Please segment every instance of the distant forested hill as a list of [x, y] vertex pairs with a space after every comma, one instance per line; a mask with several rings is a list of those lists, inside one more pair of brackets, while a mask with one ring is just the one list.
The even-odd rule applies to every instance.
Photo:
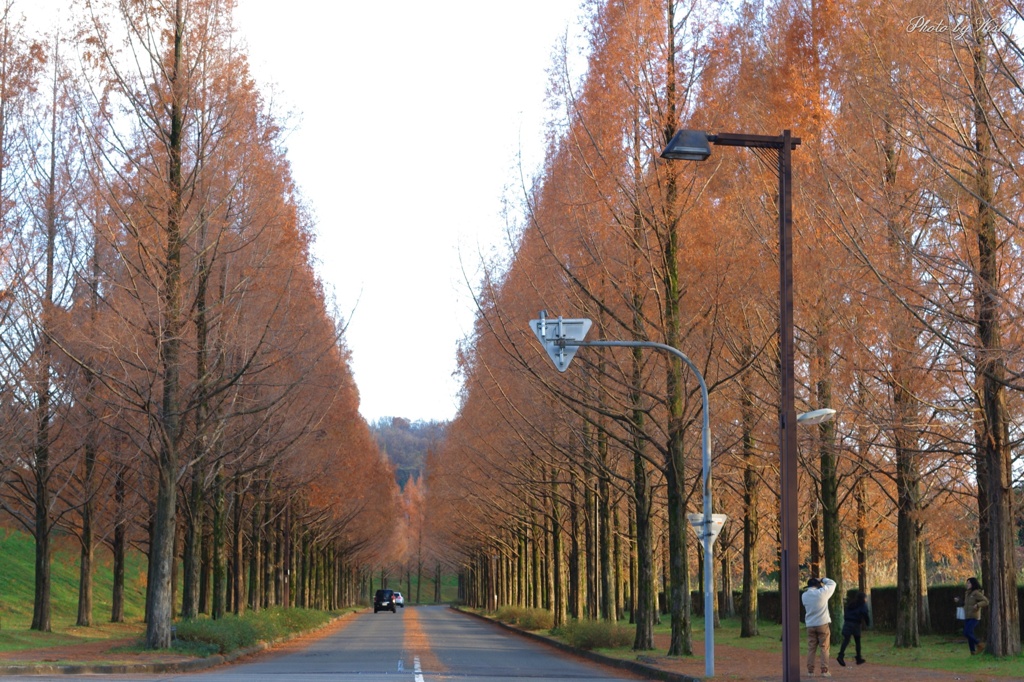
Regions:
[[406, 481], [422, 474], [428, 450], [437, 446], [444, 437], [448, 422], [424, 421], [412, 421], [399, 417], [385, 417], [371, 423], [371, 429], [381, 450], [385, 453], [396, 468], [396, 480], [403, 489]]

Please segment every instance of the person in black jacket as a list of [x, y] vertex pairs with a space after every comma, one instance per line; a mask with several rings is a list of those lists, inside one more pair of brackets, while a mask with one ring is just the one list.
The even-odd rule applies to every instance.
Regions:
[[842, 630], [843, 640], [836, 660], [840, 666], [845, 666], [844, 653], [852, 636], [855, 642], [856, 662], [859, 666], [866, 661], [862, 656], [861, 641], [861, 631], [862, 625], [870, 625], [870, 618], [866, 600], [866, 595], [859, 590], [851, 594], [844, 609], [844, 622]]

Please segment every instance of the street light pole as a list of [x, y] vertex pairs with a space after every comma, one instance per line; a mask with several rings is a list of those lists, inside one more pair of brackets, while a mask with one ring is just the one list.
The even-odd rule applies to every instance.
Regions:
[[780, 375], [779, 441], [780, 445], [780, 524], [781, 546], [780, 587], [782, 607], [783, 682], [800, 682], [799, 654], [799, 558], [797, 450], [794, 365], [792, 239], [792, 173], [791, 150], [801, 142], [786, 129], [781, 136], [769, 136], [727, 133], [711, 134], [690, 130], [680, 130], [672, 139], [661, 154], [665, 159], [703, 160], [710, 156], [710, 144], [777, 150], [777, 170], [779, 182], [779, 247], [780, 309], [779, 313]]
[[561, 317], [549, 320], [545, 311], [541, 311], [539, 319], [531, 321], [531, 326], [559, 371], [566, 371], [578, 346], [650, 348], [666, 351], [681, 359], [691, 370], [697, 378], [701, 390], [702, 408], [702, 454], [703, 514], [699, 524], [702, 528], [700, 535], [703, 544], [704, 562], [705, 661], [707, 678], [714, 677], [714, 601], [713, 546], [719, 531], [726, 518], [725, 514], [712, 514], [709, 396], [705, 379], [695, 364], [681, 351], [669, 345], [648, 341], [597, 341], [587, 342], [583, 340], [591, 325], [590, 319], [565, 320]]
[[783, 630], [783, 678], [785, 682], [798, 682], [800, 678], [799, 621], [799, 573], [797, 425], [795, 408], [794, 325], [792, 209], [791, 131], [785, 130], [778, 155], [779, 199], [780, 335], [781, 391], [780, 418], [781, 479], [781, 526], [782, 576], [781, 591]]

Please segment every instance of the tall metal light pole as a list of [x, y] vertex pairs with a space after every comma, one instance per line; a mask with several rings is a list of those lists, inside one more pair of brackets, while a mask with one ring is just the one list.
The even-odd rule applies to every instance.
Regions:
[[605, 347], [633, 347], [658, 349], [671, 353], [687, 364], [698, 380], [701, 390], [703, 419], [702, 424], [703, 515], [691, 515], [691, 521], [703, 543], [704, 559], [704, 593], [706, 678], [714, 677], [714, 604], [713, 545], [727, 516], [723, 514], [712, 514], [710, 431], [709, 402], [708, 391], [704, 377], [694, 363], [681, 351], [669, 345], [647, 341], [583, 341], [592, 324], [590, 319], [548, 319], [545, 311], [541, 311], [538, 319], [531, 321], [530, 325], [559, 371], [564, 372], [568, 367], [577, 349], [582, 346]]
[[728, 133], [710, 134], [700, 131], [682, 130], [675, 135], [660, 155], [665, 159], [704, 160], [711, 156], [710, 144], [775, 150], [777, 154], [777, 173], [779, 181], [779, 230], [780, 320], [779, 325], [781, 402], [779, 411], [781, 500], [781, 574], [780, 581], [782, 606], [783, 682], [800, 682], [799, 618], [800, 613], [799, 584], [798, 495], [794, 360], [792, 245], [792, 173], [791, 150], [801, 142], [786, 129], [780, 136], [753, 135]]

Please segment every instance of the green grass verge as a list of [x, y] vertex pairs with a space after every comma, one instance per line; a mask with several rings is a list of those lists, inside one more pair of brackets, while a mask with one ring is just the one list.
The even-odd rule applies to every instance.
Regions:
[[[131, 640], [131, 644], [116, 648], [112, 653], [130, 654], [147, 650], [143, 644], [146, 573], [146, 556], [132, 551], [126, 561], [125, 609], [126, 623], [109, 623], [113, 582], [111, 553], [104, 547], [97, 547], [95, 561], [93, 626], [76, 627], [78, 600], [79, 550], [75, 538], [57, 538], [52, 557], [52, 586], [51, 599], [53, 632], [46, 633], [30, 630], [34, 591], [34, 540], [28, 534], [0, 527], [0, 648], [0, 652], [50, 648], [57, 649], [90, 642], [120, 639]], [[176, 653], [197, 656], [225, 653], [261, 642], [270, 642], [320, 627], [338, 614], [302, 609], [274, 608], [213, 621], [205, 617], [176, 624], [176, 639], [173, 649]]]
[[144, 631], [144, 623], [139, 621], [118, 624], [104, 623], [87, 628], [81, 627], [67, 627], [47, 633], [23, 629], [14, 630], [8, 629], [0, 631], [0, 651], [6, 652], [48, 648], [61, 648], [96, 641], [139, 637]]
[[34, 588], [34, 541], [30, 535], [17, 531], [0, 528], [0, 572], [3, 582], [0, 592], [0, 651], [62, 646], [91, 641], [136, 636], [143, 628], [146, 570], [145, 556], [131, 551], [126, 560], [125, 609], [126, 623], [109, 624], [113, 587], [112, 556], [105, 546], [96, 547], [93, 593], [93, 627], [77, 627], [79, 576], [79, 549], [77, 540], [66, 536], [55, 536], [51, 565], [52, 583], [51, 587], [52, 633], [29, 631], [32, 619]]
[[[895, 647], [893, 633], [865, 630], [862, 639], [863, 656], [870, 663], [889, 666], [927, 669], [967, 675], [987, 675], [1019, 678], [1024, 670], [1024, 655], [1000, 659], [987, 655], [971, 656], [965, 639], [957, 633], [921, 636], [921, 647], [907, 649]], [[782, 625], [771, 623], [759, 623], [759, 635], [749, 638], [740, 637], [740, 622], [737, 617], [721, 620], [721, 626], [715, 629], [715, 645], [736, 647], [756, 651], [781, 652]], [[627, 645], [611, 648], [602, 647], [598, 649], [602, 654], [633, 661], [639, 652], [633, 651], [631, 641]], [[695, 654], [703, 654], [704, 627], [702, 618], [693, 618], [692, 646]], [[665, 617], [655, 629], [656, 633], [670, 634], [671, 630], [669, 618]], [[853, 665], [853, 644], [852, 639], [846, 653], [849, 665]], [[805, 649], [804, 632], [801, 625], [800, 640], [801, 654]], [[839, 645], [834, 643], [831, 648], [832, 659], [838, 653]], [[630, 633], [635, 632], [633, 626], [628, 626]], [[656, 655], [665, 651], [655, 651]]]

